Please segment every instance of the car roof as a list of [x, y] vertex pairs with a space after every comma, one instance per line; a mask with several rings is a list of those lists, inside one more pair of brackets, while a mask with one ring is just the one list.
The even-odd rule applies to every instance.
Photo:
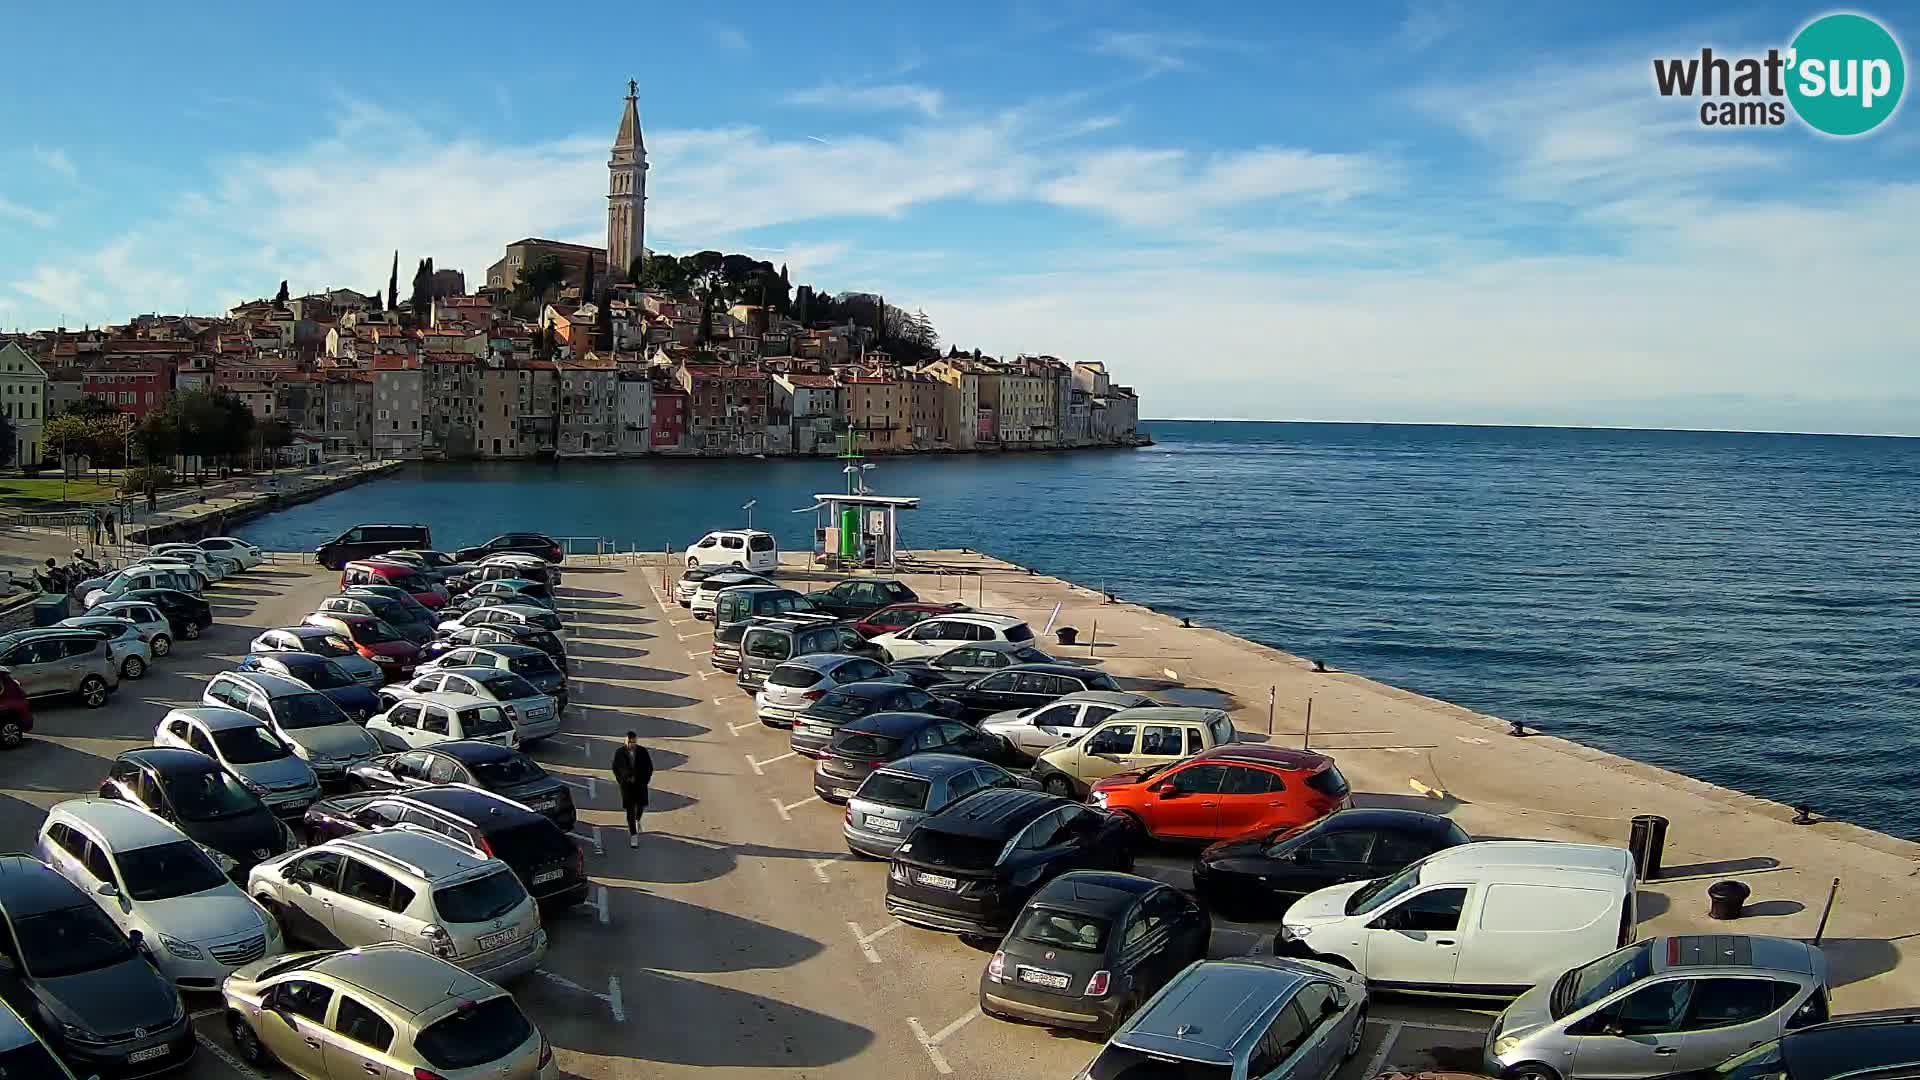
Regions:
[[1446, 832], [1455, 823], [1445, 816], [1407, 809], [1370, 807], [1338, 810], [1308, 827], [1315, 831], [1340, 831], [1364, 829], [1383, 829], [1434, 834]]
[[749, 537], [758, 535], [765, 536], [772, 535], [764, 530], [742, 529], [722, 529], [720, 530], [712, 530], [705, 535], [719, 536], [724, 535], [735, 535]]
[[360, 988], [387, 1001], [401, 1011], [416, 1016], [452, 999], [487, 1000], [507, 992], [460, 968], [404, 944], [389, 942], [333, 952], [303, 970], [326, 974], [351, 987]]
[[1819, 950], [1802, 942], [1783, 938], [1753, 935], [1678, 935], [1653, 940], [1652, 954], [1658, 965], [1667, 969], [1700, 967], [1765, 969], [1811, 975], [1824, 965], [1818, 960]]
[[936, 619], [968, 622], [991, 626], [1003, 629], [1022, 624], [1026, 621], [1021, 617], [1012, 615], [984, 612], [946, 612], [931, 617]]
[[[886, 765], [875, 771], [928, 779], [938, 779], [978, 767], [984, 763], [980, 760], [953, 754], [937, 753], [918, 753]], [[904, 714], [875, 714], [882, 716]]]
[[46, 864], [27, 854], [0, 855], [0, 905], [5, 907], [9, 916], [16, 919], [27, 916], [91, 903], [91, 899], [76, 886]]
[[1042, 792], [1017, 788], [997, 788], [982, 790], [931, 815], [921, 823], [943, 832], [990, 839], [1005, 838], [1039, 818], [1063, 805], [1069, 805], [1068, 800]]
[[[546, 652], [534, 646], [515, 643], [465, 644], [457, 647], [483, 652], [494, 653], [509, 658], [522, 658], [531, 656], [548, 657]], [[441, 670], [455, 670], [450, 668]]]
[[122, 801], [97, 798], [67, 800], [52, 807], [48, 814], [62, 814], [96, 829], [115, 851], [127, 851], [180, 841], [185, 837], [178, 829], [149, 813]]
[[219, 763], [197, 751], [176, 747], [151, 746], [132, 749], [121, 753], [116, 760], [129, 760], [152, 766], [154, 770], [164, 775], [182, 771], [203, 772], [219, 770]]
[[843, 693], [862, 698], [877, 698], [904, 689], [910, 689], [904, 683], [881, 680], [869, 680], [841, 685], [831, 692]]
[[199, 723], [210, 731], [218, 731], [251, 727], [266, 727], [264, 722], [244, 711], [222, 706], [198, 706], [170, 709], [165, 719], [184, 717]]
[[460, 785], [436, 785], [408, 790], [391, 796], [414, 801], [462, 818], [476, 824], [495, 823], [520, 823], [528, 819], [546, 820], [536, 813], [511, 801], [481, 789]]
[[1109, 721], [1210, 723], [1216, 717], [1226, 717], [1223, 710], [1205, 707], [1152, 705], [1123, 710], [1108, 717]]
[[[855, 654], [839, 653], [810, 653], [781, 662], [780, 667], [797, 667], [820, 671], [830, 671], [851, 661], [863, 658]], [[853, 686], [865, 685], [861, 683], [852, 683]]]
[[278, 631], [290, 633], [301, 638], [312, 637], [337, 636], [338, 632], [335, 628], [308, 623], [302, 623], [278, 627], [269, 628], [268, 632]]
[[1230, 743], [1211, 748], [1194, 756], [1199, 759], [1222, 761], [1238, 761], [1287, 770], [1314, 770], [1333, 763], [1333, 758], [1310, 750], [1249, 743]]
[[1088, 668], [1072, 664], [1057, 662], [1037, 662], [1010, 665], [1000, 669], [995, 674], [1007, 672], [1033, 672], [1056, 675], [1081, 680], [1085, 679], [1095, 673]]
[[1152, 702], [1151, 698], [1146, 695], [1134, 692], [1124, 691], [1082, 690], [1063, 695], [1048, 704], [1073, 703], [1093, 703], [1119, 706], [1123, 709], [1139, 708], [1138, 702]]
[[363, 624], [368, 624], [381, 621], [378, 616], [351, 612], [327, 611], [323, 612], [315, 612], [314, 615], [336, 620], [348, 625]]
[[31, 640], [80, 636], [98, 637], [94, 631], [79, 627], [48, 626], [24, 629], [0, 635], [0, 642], [11, 644]]
[[497, 706], [497, 702], [492, 699], [466, 693], [443, 691], [433, 691], [415, 695], [407, 700], [428, 702], [459, 710], [481, 706]]
[[417, 828], [398, 827], [353, 833], [330, 842], [336, 845], [370, 851], [411, 867], [431, 878], [442, 878], [483, 867], [490, 859], [464, 846], [457, 845], [436, 833]]
[[419, 749], [442, 753], [468, 764], [476, 764], [513, 759], [520, 756], [520, 751], [508, 746], [474, 740], [450, 740]]
[[216, 677], [223, 675], [249, 682], [263, 691], [271, 698], [314, 693], [312, 689], [304, 684], [275, 674], [254, 670], [237, 670], [220, 673]]
[[1074, 871], [1060, 876], [1047, 883], [1031, 897], [1028, 904], [1098, 915], [1112, 915], [1125, 908], [1141, 895], [1160, 887], [1160, 882], [1133, 874], [1101, 871]]
[[1134, 1015], [1113, 1038], [1113, 1043], [1152, 1053], [1219, 1064], [1231, 1064], [1234, 1050], [1264, 1017], [1316, 975], [1277, 959], [1264, 957], [1202, 962], [1185, 970], [1156, 998], [1151, 1009]]
[[1854, 1072], [1871, 1072], [1920, 1063], [1920, 1011], [1909, 1010], [1889, 1015], [1844, 1018], [1787, 1032], [1779, 1044], [1788, 1076], [1841, 1077]]
[[1570, 874], [1628, 876], [1634, 872], [1631, 856], [1626, 848], [1588, 844], [1524, 840], [1475, 842], [1442, 850], [1422, 860], [1421, 881], [1467, 880], [1493, 870], [1541, 871], [1552, 877]]
[[331, 663], [330, 658], [313, 653], [293, 652], [276, 652], [253, 655], [250, 662], [255, 666], [272, 663], [292, 668], [317, 668]]
[[457, 674], [476, 679], [498, 679], [511, 673], [497, 667], [488, 665], [458, 665], [433, 668], [431, 674]]
[[946, 718], [931, 713], [900, 711], [875, 712], [841, 726], [840, 731], [896, 737], [921, 730], [929, 724], [939, 722]]

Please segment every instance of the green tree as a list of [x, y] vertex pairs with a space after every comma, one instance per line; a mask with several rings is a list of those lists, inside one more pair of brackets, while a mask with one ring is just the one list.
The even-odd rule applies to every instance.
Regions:
[[88, 395], [68, 408], [65, 414], [90, 419], [97, 419], [118, 414], [119, 410], [115, 405], [96, 395]]
[[596, 302], [594, 264], [592, 257], [588, 257], [584, 262], [582, 287], [580, 296], [583, 304]]
[[71, 411], [49, 419], [45, 424], [42, 435], [44, 442], [61, 460], [63, 467], [68, 459], [79, 456], [93, 457], [100, 428], [100, 418], [79, 415]]
[[656, 253], [647, 259], [643, 271], [636, 279], [643, 288], [660, 291], [673, 295], [685, 295], [691, 287], [692, 268], [687, 261], [666, 253]]
[[177, 451], [179, 443], [178, 419], [171, 401], [168, 407], [151, 411], [139, 421], [134, 430], [134, 446], [141, 460], [148, 464], [159, 464], [170, 460]]
[[569, 272], [565, 262], [556, 255], [550, 253], [541, 256], [524, 270], [517, 288], [524, 297], [533, 301], [535, 316], [545, 304], [548, 295], [565, 281]]
[[410, 304], [411, 312], [415, 325], [425, 325], [431, 314], [433, 263], [431, 257], [419, 260], [413, 280]]
[[288, 280], [283, 279], [279, 286], [274, 298], [274, 303], [279, 307], [284, 307], [290, 299]]
[[397, 289], [398, 275], [398, 254], [396, 249], [394, 253], [387, 293], [386, 306], [389, 311], [398, 311]]

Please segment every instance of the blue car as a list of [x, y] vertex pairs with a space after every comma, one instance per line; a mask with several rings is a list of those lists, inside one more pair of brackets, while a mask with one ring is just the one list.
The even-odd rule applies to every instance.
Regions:
[[374, 691], [360, 684], [337, 663], [327, 657], [308, 653], [249, 654], [239, 665], [239, 670], [259, 672], [283, 677], [302, 683], [333, 701], [352, 720], [364, 724], [370, 717], [383, 710], [383, 705]]

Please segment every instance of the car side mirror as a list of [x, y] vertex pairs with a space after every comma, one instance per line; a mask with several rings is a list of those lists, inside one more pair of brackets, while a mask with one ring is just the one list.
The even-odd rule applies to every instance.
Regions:
[[1178, 797], [1182, 792], [1173, 782], [1164, 782], [1154, 787], [1154, 792], [1162, 798], [1171, 798]]
[[1369, 929], [1397, 930], [1402, 928], [1405, 920], [1399, 909], [1395, 908], [1384, 913], [1368, 925]]
[[1349, 997], [1343, 989], [1335, 987], [1331, 996], [1324, 1004], [1322, 1008], [1323, 1014], [1333, 1014], [1345, 1009], [1349, 1003]]
[[[119, 896], [119, 891], [116, 885], [112, 882], [102, 882], [95, 890], [97, 895], [109, 898], [114, 898]], [[132, 931], [131, 933], [138, 933], [138, 931]]]
[[136, 951], [143, 951], [145, 947], [143, 931], [137, 929], [133, 929], [128, 931], [127, 935], [130, 946]]

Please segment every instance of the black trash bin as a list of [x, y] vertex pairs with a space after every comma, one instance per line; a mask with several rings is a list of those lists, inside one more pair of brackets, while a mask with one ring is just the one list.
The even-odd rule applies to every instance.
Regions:
[[1070, 626], [1057, 628], [1056, 635], [1059, 644], [1065, 646], [1074, 645], [1077, 635], [1077, 629]]
[[1668, 819], [1655, 815], [1639, 815], [1632, 818], [1629, 847], [1635, 862], [1638, 877], [1644, 881], [1654, 879], [1660, 876], [1664, 843], [1669, 823]]
[[1710, 900], [1710, 917], [1716, 920], [1729, 920], [1741, 917], [1744, 903], [1750, 894], [1750, 888], [1742, 882], [1731, 880], [1718, 882], [1708, 888]]

